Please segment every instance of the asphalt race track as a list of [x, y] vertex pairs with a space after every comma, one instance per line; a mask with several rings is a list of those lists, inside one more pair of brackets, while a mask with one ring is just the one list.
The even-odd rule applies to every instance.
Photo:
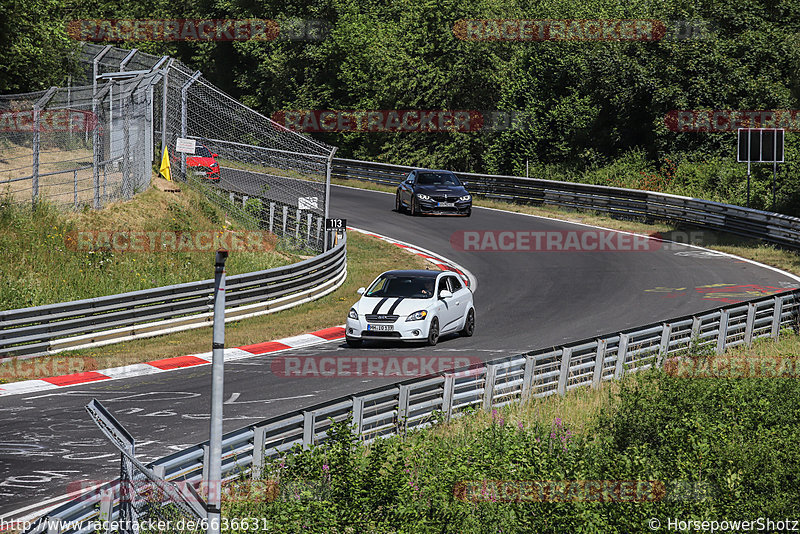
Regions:
[[[468, 218], [444, 217], [413, 217], [393, 211], [394, 195], [333, 186], [331, 216], [346, 218], [349, 225], [409, 242], [438, 253], [466, 267], [477, 277], [475, 337], [444, 337], [435, 348], [386, 344], [350, 349], [341, 340], [290, 352], [296, 354], [458, 355], [491, 359], [724, 306], [732, 300], [743, 300], [797, 285], [795, 278], [751, 263], [682, 246], [663, 247], [650, 251], [620, 252], [465, 252], [451, 247], [451, 235], [462, 230], [544, 231], [585, 230], [585, 226], [479, 208]], [[0, 397], [0, 424], [4, 430], [0, 443], [0, 517], [18, 509], [44, 503], [69, 491], [118, 477], [119, 456], [87, 416], [83, 406], [93, 397], [101, 400], [138, 440], [137, 455], [146, 462], [208, 438], [210, 365], [143, 377], [81, 385], [53, 392]], [[236, 361], [226, 365], [225, 396], [225, 432], [291, 410], [395, 381], [360, 378], [288, 379], [270, 373], [271, 355]], [[207, 337], [210, 351], [211, 329], [202, 329], [196, 335]], [[727, 286], [724, 294], [712, 291], [715, 283]]]

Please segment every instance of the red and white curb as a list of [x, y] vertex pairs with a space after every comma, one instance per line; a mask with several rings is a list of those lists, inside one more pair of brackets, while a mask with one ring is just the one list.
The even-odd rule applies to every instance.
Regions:
[[[88, 371], [45, 378], [0, 384], [0, 396], [24, 394], [67, 387], [101, 381], [131, 378], [210, 364], [212, 359], [212, 352], [174, 357], [95, 371]], [[309, 333], [251, 345], [224, 349], [224, 360], [228, 362], [286, 350], [312, 346], [345, 338], [345, 325], [341, 325]], [[476, 284], [475, 277], [461, 266], [437, 254], [419, 247], [381, 235], [354, 228], [350, 229], [382, 240], [400, 247], [427, 260], [441, 270], [448, 270], [457, 272], [474, 292]]]

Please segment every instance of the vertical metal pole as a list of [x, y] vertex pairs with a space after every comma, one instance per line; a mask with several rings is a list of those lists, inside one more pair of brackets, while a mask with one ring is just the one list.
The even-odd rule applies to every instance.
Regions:
[[159, 155], [159, 163], [162, 158], [167, 145], [167, 118], [168, 96], [169, 83], [168, 82], [168, 73], [173, 60], [170, 58], [166, 66], [163, 70], [162, 78], [163, 82], [162, 99], [162, 130], [161, 149]]
[[529, 160], [526, 159], [526, 178], [530, 177], [529, 176]]
[[122, 164], [123, 182], [122, 193], [125, 198], [129, 198], [133, 196], [134, 189], [131, 177], [131, 171], [129, 163], [130, 159], [130, 108], [129, 101], [133, 96], [133, 90], [128, 97], [123, 96], [124, 91], [120, 90], [120, 99], [123, 124], [123, 160]]
[[[188, 91], [191, 86], [201, 74], [201, 71], [196, 71], [188, 81], [181, 87], [181, 137], [186, 138], [188, 134]], [[181, 152], [181, 171], [184, 177], [186, 176], [186, 154]]]
[[78, 185], [77, 170], [78, 169], [74, 170], [74, 208], [77, 212], [78, 206]]
[[[335, 146], [329, 155], [326, 165], [326, 176], [325, 191], [324, 214], [325, 219], [329, 218], [330, 190], [330, 183], [333, 158], [337, 149]], [[325, 236], [323, 251], [328, 251], [328, 235], [326, 231]]]
[[93, 182], [94, 198], [93, 205], [94, 209], [99, 209], [100, 205], [100, 198], [99, 193], [100, 189], [99, 180], [100, 148], [100, 132], [98, 115], [99, 109], [98, 99], [95, 91], [92, 101], [92, 111], [94, 119], [93, 124], [94, 128], [93, 133]]
[[38, 200], [39, 188], [39, 164], [40, 134], [39, 117], [40, 113], [38, 105], [35, 104], [33, 108], [33, 131], [32, 148], [33, 152], [32, 171], [32, 204], [36, 204]]
[[227, 250], [218, 250], [215, 259], [215, 282], [214, 315], [212, 353], [212, 382], [208, 474], [208, 481], [206, 497], [208, 517], [207, 534], [218, 534], [220, 530], [221, 498], [221, 466], [224, 374], [225, 298], [225, 264], [228, 254]]
[[751, 135], [749, 131], [747, 133], [747, 141], [748, 139], [747, 145], [748, 149], [747, 158], [747, 202], [746, 207], [749, 208], [750, 196], [750, 187], [751, 165], [750, 156], [751, 152], [750, 149]]

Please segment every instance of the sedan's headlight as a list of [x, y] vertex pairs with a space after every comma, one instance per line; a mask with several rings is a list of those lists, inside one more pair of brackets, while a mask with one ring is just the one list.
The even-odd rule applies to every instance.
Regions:
[[427, 195], [423, 194], [418, 194], [417, 197], [421, 200], [431, 200], [431, 197]]
[[472, 198], [471, 197], [470, 195], [466, 195], [459, 198], [459, 201], [468, 201]]
[[358, 320], [358, 314], [354, 308], [351, 308], [348, 313], [348, 318], [355, 319], [353, 320]]
[[407, 322], [412, 321], [424, 320], [427, 315], [427, 311], [425, 310], [420, 310], [410, 314], [406, 320]]

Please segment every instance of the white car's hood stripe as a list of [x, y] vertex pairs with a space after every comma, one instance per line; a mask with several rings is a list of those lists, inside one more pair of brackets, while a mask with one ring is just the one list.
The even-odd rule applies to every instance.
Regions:
[[[377, 315], [382, 314], [388, 315], [393, 314], [402, 316], [406, 316], [411, 313], [424, 309], [430, 310], [431, 305], [435, 302], [431, 299], [423, 299], [392, 297], [385, 298], [371, 297], [363, 297], [358, 306], [358, 314], [373, 314]], [[392, 303], [387, 312], [387, 303]]]
[[380, 307], [390, 298], [388, 297], [383, 297], [377, 304], [374, 309], [373, 308], [372, 314], [378, 314], [379, 312]]

